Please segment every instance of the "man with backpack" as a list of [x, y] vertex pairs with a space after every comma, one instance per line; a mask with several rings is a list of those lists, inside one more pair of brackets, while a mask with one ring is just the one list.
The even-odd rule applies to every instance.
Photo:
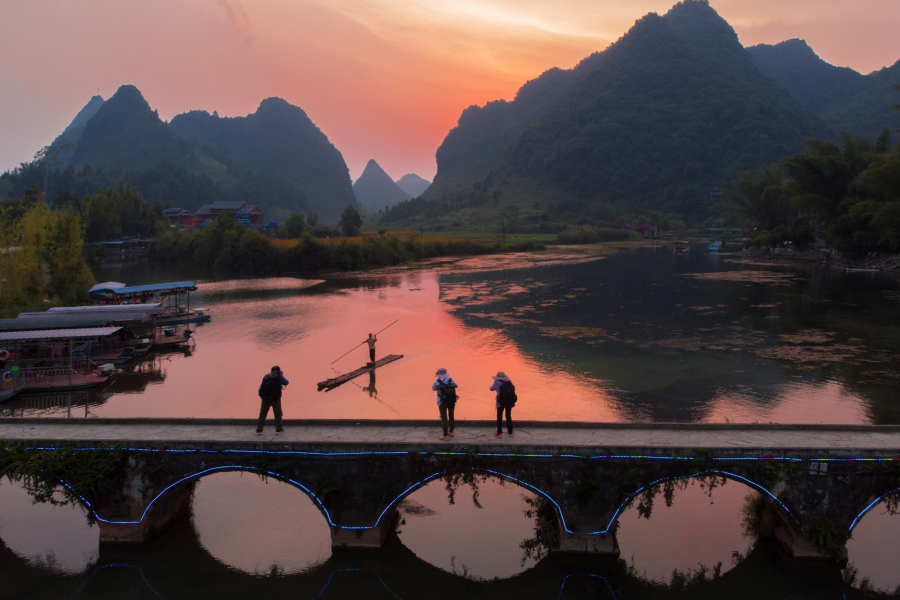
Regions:
[[457, 383], [450, 378], [445, 368], [439, 368], [436, 374], [437, 379], [432, 386], [432, 390], [437, 392], [437, 401], [439, 408], [443, 432], [443, 436], [438, 438], [443, 441], [448, 441], [450, 437], [455, 437], [454, 430], [454, 414], [455, 406], [459, 396], [456, 393]]
[[283, 434], [282, 411], [281, 403], [282, 389], [289, 383], [278, 366], [273, 366], [270, 373], [263, 377], [261, 385], [259, 387], [259, 395], [261, 399], [261, 407], [256, 430], [256, 435], [261, 435], [263, 430], [266, 418], [270, 407], [272, 408], [277, 436]]
[[515, 387], [503, 371], [499, 371], [496, 376], [493, 376], [494, 383], [490, 386], [490, 391], [496, 391], [497, 429], [495, 437], [502, 438], [502, 421], [503, 413], [505, 410], [508, 435], [513, 437], [513, 425], [511, 417], [511, 410], [515, 406], [517, 399]]

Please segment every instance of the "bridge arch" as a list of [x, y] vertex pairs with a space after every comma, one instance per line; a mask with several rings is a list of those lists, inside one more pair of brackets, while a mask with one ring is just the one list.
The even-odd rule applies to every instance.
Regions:
[[[586, 533], [580, 535], [605, 535], [610, 531], [623, 513], [639, 495], [656, 486], [672, 481], [679, 481], [711, 475], [718, 476], [741, 483], [750, 488], [760, 492], [777, 506], [794, 521], [797, 521], [796, 517], [784, 503], [765, 487], [743, 476], [727, 471], [715, 469], [700, 471], [689, 475], [661, 478], [639, 488], [630, 494], [617, 508], [613, 516], [604, 530]], [[574, 533], [566, 529], [566, 533]]]
[[123, 520], [107, 519], [98, 514], [97, 509], [85, 498], [77, 493], [71, 485], [64, 481], [60, 483], [70, 490], [74, 499], [81, 503], [94, 519], [103, 523], [118, 525], [137, 525], [143, 523], [150, 513], [151, 509], [156, 505], [168, 494], [185, 483], [198, 480], [206, 476], [218, 473], [237, 472], [246, 472], [270, 477], [299, 489], [306, 494], [331, 526], [332, 522], [331, 516], [319, 497], [307, 487], [285, 475], [251, 466], [239, 465], [224, 465], [205, 469], [183, 477], [167, 486], [154, 496], [146, 505], [139, 519], [135, 520]]
[[[62, 482], [84, 505], [94, 518], [104, 523], [118, 525], [137, 525], [142, 523], [156, 504], [166, 495], [183, 484], [214, 473], [233, 472], [245, 472], [268, 476], [297, 488], [309, 497], [332, 528], [347, 530], [370, 530], [380, 527], [393, 508], [418, 489], [439, 478], [460, 473], [480, 473], [511, 482], [538, 495], [551, 503], [559, 520], [561, 533], [597, 536], [609, 533], [625, 509], [641, 494], [655, 486], [671, 481], [676, 481], [713, 475], [736, 481], [760, 492], [795, 522], [799, 522], [787, 506], [765, 487], [741, 475], [723, 470], [713, 469], [682, 476], [660, 478], [631, 492], [614, 511], [612, 516], [604, 528], [595, 531], [581, 532], [573, 530], [567, 522], [565, 513], [559, 502], [547, 491], [522, 479], [494, 469], [475, 467], [437, 471], [413, 483], [401, 492], [383, 507], [374, 523], [367, 525], [348, 526], [337, 523], [321, 498], [306, 485], [284, 474], [248, 465], [221, 465], [207, 468], [180, 478], [163, 489], [150, 500], [138, 520], [116, 520], [103, 518], [88, 500], [76, 493], [68, 483]], [[851, 530], [862, 516], [889, 494], [900, 491], [899, 487], [876, 500], [863, 510], [851, 526]]]
[[848, 529], [848, 533], [851, 533], [859, 523], [863, 517], [878, 505], [886, 501], [891, 496], [900, 494], [900, 486], [887, 492], [878, 497], [863, 508], [853, 519]]

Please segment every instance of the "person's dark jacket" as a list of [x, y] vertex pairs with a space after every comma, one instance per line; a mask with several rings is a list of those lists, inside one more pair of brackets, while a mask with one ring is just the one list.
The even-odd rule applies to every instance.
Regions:
[[273, 394], [265, 396], [268, 399], [281, 399], [282, 393], [282, 386], [285, 386], [289, 384], [288, 380], [281, 375], [277, 375], [273, 373], [266, 374], [263, 379], [265, 385], [266, 380], [280, 380], [278, 386], [272, 386], [273, 390]]

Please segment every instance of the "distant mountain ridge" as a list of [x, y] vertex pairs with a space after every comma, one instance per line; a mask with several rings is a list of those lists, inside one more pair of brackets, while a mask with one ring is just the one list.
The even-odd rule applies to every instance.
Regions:
[[431, 184], [431, 182], [414, 173], [408, 173], [396, 181], [397, 185], [412, 198], [416, 198], [422, 195], [428, 188]]
[[411, 198], [412, 196], [399, 187], [374, 159], [370, 159], [362, 173], [353, 186], [353, 190], [358, 201], [362, 206], [372, 212], [391, 206]]
[[61, 150], [58, 158], [60, 167], [65, 168], [69, 163], [75, 147], [80, 139], [87, 122], [93, 117], [104, 103], [103, 98], [99, 95], [95, 95], [89, 101], [77, 114], [72, 121], [54, 141], [51, 146], [60, 147], [63, 143], [68, 142], [72, 146], [67, 150]]
[[[852, 96], [853, 110], [839, 109], [824, 98], [822, 89], [802, 95], [799, 84], [792, 89], [782, 79], [801, 79], [785, 67], [785, 77], [760, 64], [768, 59], [764, 47], [744, 49], [732, 27], [704, 0], [684, 0], [662, 16], [652, 12], [636, 22], [633, 28], [607, 49], [588, 57], [571, 70], [552, 69], [524, 85], [512, 102], [497, 101], [467, 108], [436, 152], [438, 171], [424, 197], [481, 204], [489, 197], [500, 203], [517, 202], [508, 182], [532, 191], [529, 202], [542, 196], [559, 201], [629, 203], [637, 210], [662, 210], [700, 219], [709, 213], [710, 189], [726, 187], [738, 172], [759, 167], [805, 151], [805, 138], [834, 140], [845, 122], [852, 130], [870, 136], [886, 124], [880, 116], [854, 122], [851, 117], [884, 91], [897, 65], [868, 76], [821, 63], [832, 86], [855, 89], [860, 79], [878, 80], [880, 88]], [[894, 98], [881, 102], [885, 113]]]
[[336, 221], [346, 206], [356, 204], [347, 166], [341, 154], [302, 109], [279, 98], [269, 98], [262, 101], [257, 111], [245, 117], [223, 118], [205, 111], [193, 111], [178, 115], [169, 123], [163, 122], [135, 86], [123, 85], [105, 103], [99, 96], [92, 98], [54, 143], [67, 139], [75, 146], [60, 165], [78, 173], [87, 168], [103, 170], [106, 178], [94, 185], [107, 185], [116, 178], [133, 180], [148, 202], [158, 201], [182, 206], [191, 212], [200, 206], [199, 196], [244, 201], [259, 205], [266, 213], [317, 212], [324, 221]]
[[261, 102], [256, 112], [244, 117], [223, 118], [203, 111], [193, 111], [175, 116], [169, 125], [185, 138], [198, 142], [203, 148], [212, 148], [214, 157], [226, 164], [234, 164], [259, 176], [275, 178], [293, 186], [305, 196], [310, 209], [326, 219], [334, 219], [349, 205], [356, 204], [348, 169], [341, 153], [309, 118], [303, 110], [279, 98], [268, 98]]
[[777, 81], [808, 109], [821, 118], [835, 131], [849, 131], [873, 140], [884, 127], [892, 129], [900, 128], [900, 114], [889, 107], [896, 102], [896, 84], [900, 83], [900, 59], [890, 66], [866, 75], [846, 67], [837, 67], [822, 60], [804, 40], [792, 39], [773, 45], [760, 44], [748, 48], [755, 65], [761, 72]]

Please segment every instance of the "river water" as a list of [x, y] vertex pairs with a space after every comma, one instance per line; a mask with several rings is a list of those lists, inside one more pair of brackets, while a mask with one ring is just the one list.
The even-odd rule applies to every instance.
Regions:
[[[106, 387], [88, 392], [19, 397], [0, 406], [3, 416], [138, 417], [254, 417], [258, 408], [257, 385], [272, 365], [280, 365], [290, 381], [283, 400], [286, 418], [437, 419], [431, 384], [437, 367], [446, 367], [460, 386], [457, 420], [492, 418], [491, 375], [502, 369], [515, 381], [519, 395], [515, 418], [541, 420], [825, 423], [900, 423], [900, 286], [895, 278], [755, 262], [697, 252], [679, 257], [663, 246], [598, 255], [577, 252], [436, 262], [428, 269], [396, 269], [323, 280], [299, 277], [218, 280], [208, 274], [138, 263], [105, 265], [95, 277], [138, 284], [195, 278], [200, 283], [191, 305], [209, 307], [213, 322], [196, 326], [195, 346], [186, 351], [153, 354], [115, 377]], [[875, 509], [862, 520], [848, 546], [851, 567], [797, 565], [782, 560], [768, 542], [757, 542], [746, 528], [741, 513], [751, 490], [733, 481], [709, 494], [697, 483], [677, 492], [672, 507], [657, 506], [649, 520], [627, 510], [618, 533], [622, 561], [600, 569], [525, 556], [520, 544], [535, 534], [525, 490], [490, 479], [457, 491], [452, 505], [443, 481], [415, 491], [401, 507], [402, 520], [385, 551], [368, 556], [331, 554], [328, 528], [309, 499], [290, 486], [247, 474], [226, 473], [206, 477], [196, 485], [191, 518], [150, 548], [138, 550], [101, 549], [80, 508], [33, 505], [24, 489], [5, 480], [0, 486], [0, 598], [195, 598], [292, 597], [457, 598], [499, 596], [535, 598], [749, 597], [854, 598], [862, 581], [882, 590], [900, 586], [900, 561], [894, 549], [900, 536], [900, 518]], [[316, 382], [359, 367], [368, 359], [363, 345], [332, 365], [333, 361], [371, 333], [399, 319], [378, 338], [377, 355], [402, 354], [405, 358], [327, 393], [316, 391]]]

